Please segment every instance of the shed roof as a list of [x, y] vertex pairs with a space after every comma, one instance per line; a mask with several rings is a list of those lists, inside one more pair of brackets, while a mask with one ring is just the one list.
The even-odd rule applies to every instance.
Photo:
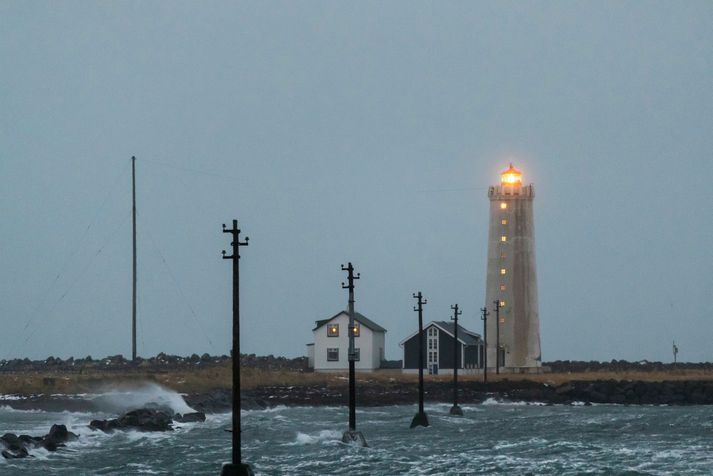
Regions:
[[[468, 330], [458, 324], [458, 340], [465, 345], [477, 345], [482, 340], [480, 334]], [[424, 331], [434, 325], [452, 337], [454, 336], [455, 326], [453, 322], [443, 321], [431, 321], [423, 327]], [[418, 334], [418, 331], [415, 331], [399, 343], [400, 346]]]
[[[387, 332], [385, 328], [377, 324], [360, 313], [355, 312], [355, 320], [364, 326], [376, 332]], [[343, 314], [349, 315], [347, 311], [341, 311], [336, 314], [330, 318], [322, 320], [317, 320], [316, 325], [313, 331], [316, 330], [329, 322]]]

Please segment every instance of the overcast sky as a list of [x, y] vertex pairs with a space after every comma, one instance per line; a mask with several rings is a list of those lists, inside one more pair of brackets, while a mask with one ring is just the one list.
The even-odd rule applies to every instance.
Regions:
[[543, 359], [672, 359], [672, 339], [680, 346], [679, 360], [713, 360], [713, 3], [707, 1], [651, 2], [128, 2], [0, 2], [0, 358], [130, 354], [131, 282], [130, 156], [138, 156], [139, 354], [229, 353], [232, 272], [219, 253], [231, 243], [220, 227], [236, 217], [251, 240], [241, 259], [242, 351], [259, 354], [304, 355], [315, 320], [329, 317], [348, 305], [340, 265], [351, 260], [362, 277], [356, 288], [356, 309], [388, 329], [386, 357], [401, 358], [398, 343], [418, 325], [411, 293], [421, 290], [427, 298], [426, 321], [448, 319], [451, 303], [461, 305], [463, 326], [480, 331], [479, 308], [484, 306], [488, 211], [487, 189], [511, 160], [535, 186], [536, 243]]

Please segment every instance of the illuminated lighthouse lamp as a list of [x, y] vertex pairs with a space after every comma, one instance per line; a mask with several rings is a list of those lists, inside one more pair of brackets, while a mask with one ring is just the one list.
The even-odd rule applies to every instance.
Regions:
[[521, 178], [523, 174], [510, 163], [509, 168], [501, 173], [501, 185], [507, 185], [511, 186], [520, 185], [522, 184]]

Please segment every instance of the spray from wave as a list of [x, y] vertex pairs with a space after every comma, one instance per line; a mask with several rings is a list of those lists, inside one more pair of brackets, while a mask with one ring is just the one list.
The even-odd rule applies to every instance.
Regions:
[[151, 407], [170, 409], [172, 412], [184, 414], [196, 411], [189, 406], [178, 392], [163, 387], [153, 382], [143, 382], [132, 386], [110, 387], [102, 389], [101, 393], [92, 399], [92, 403], [98, 412], [121, 414], [135, 409]]

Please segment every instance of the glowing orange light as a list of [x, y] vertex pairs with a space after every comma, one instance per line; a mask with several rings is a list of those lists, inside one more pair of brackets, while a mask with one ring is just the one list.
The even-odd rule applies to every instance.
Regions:
[[522, 183], [521, 178], [523, 174], [510, 163], [509, 168], [501, 173], [501, 185], [521, 185]]

